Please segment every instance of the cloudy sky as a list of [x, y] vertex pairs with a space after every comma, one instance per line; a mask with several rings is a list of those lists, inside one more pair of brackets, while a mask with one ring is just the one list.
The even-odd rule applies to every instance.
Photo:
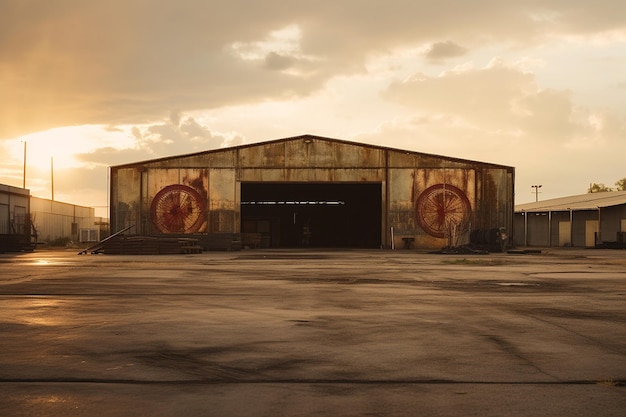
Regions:
[[516, 204], [535, 201], [533, 185], [542, 184], [539, 200], [584, 193], [591, 182], [611, 186], [626, 175], [626, 3], [613, 0], [437, 0], [325, 0], [309, 1], [287, 0], [0, 0], [0, 183], [21, 187], [26, 146], [26, 186], [34, 196], [50, 198], [53, 177], [55, 200], [96, 207], [106, 216], [108, 167], [112, 165], [307, 134], [514, 166], [516, 170]]

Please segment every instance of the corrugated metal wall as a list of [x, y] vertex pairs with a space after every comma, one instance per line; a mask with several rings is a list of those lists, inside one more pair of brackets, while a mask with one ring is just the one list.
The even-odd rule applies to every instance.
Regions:
[[619, 241], [621, 238], [623, 242], [624, 237], [623, 233], [626, 232], [626, 204], [616, 206], [603, 208], [601, 216], [600, 229], [601, 239], [608, 242], [613, 241]]
[[81, 241], [80, 230], [91, 230], [96, 231], [95, 239], [99, 241], [99, 226], [95, 224], [99, 219], [95, 217], [95, 208], [80, 206], [51, 200], [31, 197], [31, 212], [32, 220], [38, 234], [38, 241], [43, 242], [52, 242], [58, 239], [69, 239], [75, 242]]

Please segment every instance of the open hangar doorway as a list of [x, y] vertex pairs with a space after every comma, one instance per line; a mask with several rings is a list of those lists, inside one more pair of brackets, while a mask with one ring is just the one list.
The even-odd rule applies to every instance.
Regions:
[[252, 246], [279, 248], [310, 247], [321, 248], [381, 248], [382, 200], [382, 183], [308, 183], [244, 182], [241, 186], [241, 228], [243, 243], [246, 247], [246, 239], [252, 239]]

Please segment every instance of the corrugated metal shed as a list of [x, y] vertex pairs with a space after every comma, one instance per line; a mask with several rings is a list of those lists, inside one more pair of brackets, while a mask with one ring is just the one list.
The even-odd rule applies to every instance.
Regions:
[[451, 244], [468, 243], [472, 229], [506, 228], [510, 232], [513, 226], [514, 167], [410, 151], [309, 135], [293, 137], [158, 159], [111, 167], [111, 225], [113, 233], [132, 225], [142, 235], [177, 234], [227, 235], [236, 234], [251, 238], [251, 246], [288, 247], [306, 245], [321, 247], [400, 247], [411, 241], [414, 248], [439, 248]]

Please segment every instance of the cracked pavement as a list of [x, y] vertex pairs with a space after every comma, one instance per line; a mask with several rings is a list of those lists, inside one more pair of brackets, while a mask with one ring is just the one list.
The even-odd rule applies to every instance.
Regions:
[[626, 261], [622, 250], [548, 249], [539, 254], [444, 255], [398, 250], [252, 250], [181, 255], [77, 255], [75, 249], [0, 255], [0, 414], [10, 416], [274, 416], [281, 415], [472, 416], [622, 416], [626, 405]]

